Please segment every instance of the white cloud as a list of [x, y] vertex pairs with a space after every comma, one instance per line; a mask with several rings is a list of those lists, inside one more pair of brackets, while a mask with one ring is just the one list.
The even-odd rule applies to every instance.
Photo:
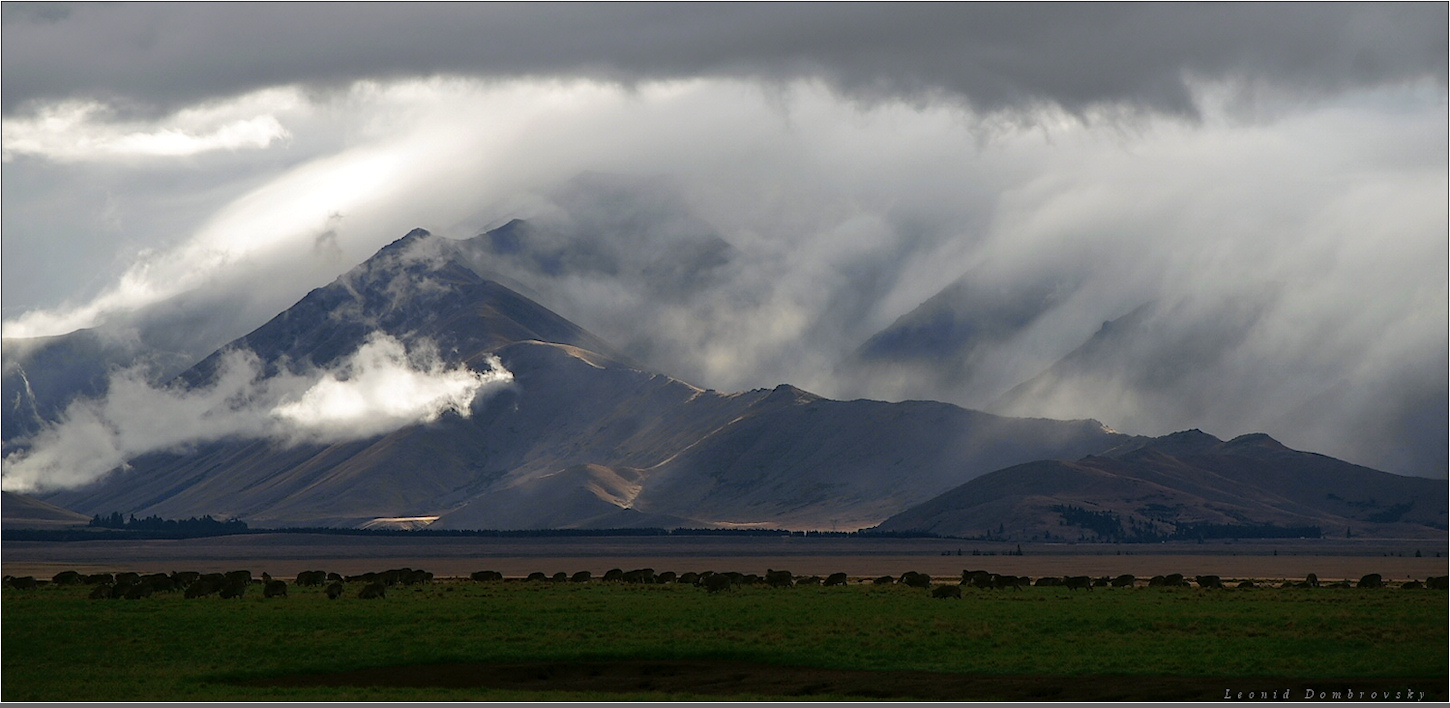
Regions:
[[409, 351], [401, 341], [378, 333], [332, 370], [262, 377], [258, 359], [248, 351], [229, 352], [213, 385], [199, 389], [157, 388], [148, 384], [140, 371], [122, 371], [112, 376], [105, 398], [74, 400], [59, 421], [29, 440], [29, 447], [4, 458], [3, 488], [8, 491], [27, 492], [76, 487], [97, 479], [142, 454], [179, 449], [223, 439], [270, 439], [289, 445], [307, 442], [333, 442], [371, 437], [409, 426], [434, 421], [446, 413], [468, 417], [476, 397], [490, 394], [512, 381], [512, 375], [494, 358], [485, 372], [446, 366], [425, 342]]
[[270, 89], [235, 98], [192, 107], [155, 119], [119, 118], [108, 106], [95, 100], [69, 101], [49, 105], [32, 115], [7, 118], [3, 121], [3, 159], [8, 162], [22, 155], [60, 162], [83, 162], [129, 160], [140, 158], [175, 158], [215, 151], [253, 150], [266, 148], [291, 136], [277, 116], [296, 109], [300, 104], [298, 93], [289, 89]]

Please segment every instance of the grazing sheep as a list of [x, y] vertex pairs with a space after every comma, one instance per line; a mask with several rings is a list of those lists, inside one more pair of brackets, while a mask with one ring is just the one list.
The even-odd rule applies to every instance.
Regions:
[[1404, 589], [1421, 589], [1425, 586], [1417, 580], [1411, 579], [1403, 584], [1401, 587]]
[[487, 570], [474, 572], [470, 575], [471, 579], [477, 582], [482, 582], [499, 581], [503, 580], [503, 575], [497, 571]]
[[197, 581], [201, 577], [200, 573], [193, 571], [181, 571], [173, 572], [170, 576], [175, 586], [179, 588], [186, 588]]
[[896, 580], [891, 576], [887, 575], [875, 578], [872, 582], [876, 585], [880, 585], [893, 584]]
[[606, 572], [603, 578], [604, 581], [609, 582], [623, 581], [624, 572], [622, 569], [614, 568]]
[[913, 571], [908, 571], [900, 577], [899, 582], [908, 586], [925, 589], [932, 587], [931, 579], [929, 575]]
[[1429, 576], [1425, 582], [1427, 588], [1435, 590], [1443, 590], [1450, 589], [1450, 576]]
[[829, 575], [824, 581], [823, 585], [828, 586], [842, 586], [848, 584], [848, 577], [846, 573], [840, 572]]
[[653, 569], [648, 568], [640, 569], [632, 570], [623, 574], [621, 578], [625, 583], [648, 584], [655, 584], [655, 574]]
[[85, 584], [90, 584], [111, 585], [115, 583], [115, 578], [113, 574], [107, 573], [100, 573], [86, 576], [84, 580]]
[[73, 585], [82, 583], [82, 576], [76, 571], [71, 570], [58, 573], [52, 577], [51, 582], [57, 585]]
[[1357, 587], [1364, 588], [1379, 588], [1385, 586], [1381, 574], [1372, 573], [1363, 576], [1358, 582]]
[[794, 583], [794, 577], [790, 571], [768, 569], [765, 578], [765, 582], [772, 587], [791, 587]]
[[96, 585], [90, 593], [89, 595], [89, 599], [111, 599], [112, 587], [111, 585]]
[[731, 577], [727, 574], [711, 574], [703, 579], [701, 583], [707, 591], [712, 594], [729, 590], [733, 584]]
[[932, 589], [931, 596], [938, 599], [953, 598], [960, 599], [962, 595], [960, 585], [945, 584], [936, 586]]
[[656, 575], [656, 582], [660, 584], [674, 583], [677, 579], [677, 574], [672, 571], [667, 571]]
[[185, 599], [192, 599], [207, 596], [218, 592], [223, 584], [212, 578], [206, 576], [202, 576], [187, 587], [184, 593]]
[[1239, 582], [1236, 587], [1241, 588], [1256, 588], [1257, 586], [1253, 580], [1246, 579]]
[[298, 573], [294, 583], [300, 587], [314, 587], [323, 586], [327, 581], [327, 572], [318, 570], [316, 571], [305, 571]]
[[1073, 590], [1081, 588], [1091, 591], [1093, 586], [1090, 576], [1071, 576], [1063, 578], [1063, 583], [1069, 590]]
[[678, 577], [677, 582], [680, 584], [697, 585], [700, 580], [700, 574], [693, 572], [685, 572]]
[[327, 597], [331, 600], [335, 600], [341, 597], [344, 593], [345, 587], [341, 581], [335, 581], [328, 585], [325, 591]]
[[1053, 577], [1045, 576], [1037, 579], [1037, 580], [1034, 584], [1035, 587], [1055, 587], [1063, 585], [1063, 579], [1059, 577]]
[[287, 583], [282, 580], [275, 579], [265, 583], [264, 588], [264, 598], [283, 597], [287, 597]]
[[4, 586], [22, 590], [36, 589], [39, 585], [38, 581], [32, 576], [24, 576], [20, 577], [13, 577], [5, 579]]
[[571, 576], [570, 581], [576, 583], [586, 583], [590, 581], [592, 577], [591, 572], [587, 570], [583, 570], [575, 573]]
[[811, 576], [798, 579], [795, 584], [798, 586], [818, 586], [822, 584], [823, 580], [820, 576]]
[[558, 583], [569, 582], [569, 574], [564, 571], [559, 571], [553, 575], [550, 579], [553, 582]]
[[1194, 577], [1196, 584], [1201, 588], [1213, 588], [1222, 589], [1224, 586], [1220, 576], [1214, 575], [1202, 575]]
[[986, 571], [976, 570], [964, 570], [962, 574], [960, 585], [982, 588], [986, 588], [991, 587], [991, 580], [992, 574]]
[[1131, 574], [1122, 574], [1113, 579], [1111, 583], [1111, 587], [1133, 587], [1136, 580], [1135, 576]]
[[381, 582], [373, 582], [362, 589], [357, 596], [361, 599], [380, 599], [386, 597], [386, 586]]

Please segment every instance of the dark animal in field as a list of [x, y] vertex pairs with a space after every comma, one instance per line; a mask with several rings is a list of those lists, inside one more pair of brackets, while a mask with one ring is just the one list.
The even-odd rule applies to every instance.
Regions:
[[1431, 576], [1424, 582], [1427, 588], [1435, 590], [1443, 590], [1450, 589], [1450, 576]]
[[655, 574], [653, 569], [647, 568], [628, 571], [623, 574], [621, 579], [626, 583], [647, 584], [651, 584], [655, 583]]
[[250, 584], [253, 578], [250, 570], [235, 570], [223, 574], [228, 583], [233, 583]]
[[586, 583], [590, 581], [592, 576], [591, 572], [587, 570], [583, 570], [575, 573], [570, 577], [570, 581], [576, 583]]
[[1310, 572], [1300, 586], [1301, 587], [1310, 587], [1315, 588], [1320, 587], [1320, 582], [1316, 574]]
[[656, 582], [660, 584], [674, 583], [677, 579], [677, 574], [672, 571], [667, 571], [656, 575]]
[[823, 585], [828, 586], [837, 586], [846, 585], [848, 582], [848, 578], [846, 573], [839, 572], [829, 575], [824, 581]]
[[1213, 588], [1222, 589], [1224, 586], [1221, 577], [1216, 575], [1200, 575], [1195, 577], [1195, 583], [1201, 588]]
[[407, 586], [431, 583], [434, 577], [434, 573], [419, 569], [401, 569], [397, 571], [397, 582]]
[[222, 582], [210, 577], [202, 576], [187, 587], [184, 593], [184, 597], [188, 599], [192, 599], [206, 596], [217, 593], [222, 587]]
[[569, 582], [569, 574], [564, 571], [559, 571], [553, 575], [550, 579], [553, 582], [558, 583]]
[[326, 578], [326, 582], [330, 583], [337, 582], [343, 582], [343, 578], [340, 574], [333, 572], [328, 572]]
[[499, 581], [503, 580], [503, 575], [497, 571], [486, 570], [482, 571], [477, 571], [471, 574], [471, 579], [477, 582], [482, 582]]
[[1135, 576], [1131, 574], [1122, 574], [1113, 579], [1111, 583], [1111, 587], [1133, 587], [1136, 580]]
[[1025, 576], [1003, 575], [998, 575], [993, 577], [993, 589], [1011, 588], [1015, 590], [1019, 590], [1025, 586], [1030, 585], [1031, 579]]
[[22, 590], [36, 589], [39, 585], [38, 581], [32, 576], [24, 576], [20, 577], [12, 577], [5, 580], [4, 586]]
[[526, 577], [526, 581], [531, 582], [542, 582], [547, 580], [548, 576], [542, 572], [533, 572]]
[[683, 584], [695, 585], [699, 583], [701, 575], [694, 572], [685, 572], [678, 577], [677, 582]]
[[878, 577], [873, 580], [873, 584], [878, 585], [894, 584], [895, 580], [892, 576], [887, 575]]
[[1091, 591], [1092, 587], [1092, 579], [1088, 576], [1069, 576], [1063, 578], [1063, 583], [1069, 590], [1084, 589]]
[[765, 576], [765, 582], [772, 587], [791, 587], [794, 583], [794, 577], [790, 571], [768, 569]]
[[52, 577], [51, 582], [57, 585], [71, 585], [80, 584], [83, 578], [78, 572], [71, 570], [58, 573]]
[[334, 581], [326, 587], [325, 592], [328, 599], [335, 600], [339, 598], [344, 594], [345, 588], [344, 584], [339, 581]]
[[755, 574], [744, 574], [738, 582], [742, 584], [751, 585], [761, 584], [765, 581], [763, 577]]
[[244, 583], [229, 579], [220, 589], [220, 597], [224, 599], [234, 599], [244, 597], [248, 582]]
[[815, 575], [797, 579], [795, 583], [798, 586], [820, 586], [824, 580], [819, 576]]
[[939, 585], [933, 588], [931, 594], [933, 598], [943, 599], [948, 598], [955, 598], [960, 599], [962, 595], [960, 585], [943, 584], [945, 585]]
[[606, 572], [603, 578], [604, 581], [609, 582], [623, 581], [624, 572], [622, 569], [614, 568]]
[[1093, 578], [1093, 587], [1109, 587], [1111, 582], [1111, 578], [1104, 576], [1103, 577]]
[[198, 580], [201, 576], [200, 572], [190, 571], [180, 571], [172, 573], [170, 577], [177, 588], [186, 588]]
[[381, 599], [386, 597], [386, 586], [381, 582], [374, 582], [364, 587], [357, 596], [361, 599]]
[[990, 587], [990, 578], [994, 575], [986, 571], [976, 570], [964, 570], [962, 574], [960, 585], [975, 587]]
[[1372, 573], [1363, 576], [1358, 582], [1357, 587], [1364, 588], [1377, 588], [1384, 587], [1383, 577], [1380, 574]]
[[275, 579], [265, 583], [263, 590], [264, 598], [283, 597], [287, 597], [287, 583], [282, 580]]
[[1034, 584], [1035, 587], [1052, 587], [1061, 586], [1063, 583], [1061, 577], [1055, 577], [1045, 576], [1037, 579], [1037, 580]]
[[1254, 581], [1246, 579], [1239, 582], [1235, 587], [1242, 588], [1253, 588], [1257, 587]]
[[932, 583], [929, 575], [913, 571], [907, 571], [899, 578], [898, 582], [907, 586], [925, 589], [931, 587]]
[[116, 574], [115, 579], [115, 583], [133, 584], [140, 581], [141, 576], [137, 573], [133, 572], [125, 572]]
[[1422, 589], [1424, 586], [1420, 581], [1413, 579], [1404, 583], [1401, 587], [1404, 589]]
[[728, 574], [712, 574], [702, 579], [701, 585], [710, 593], [716, 593], [729, 590], [733, 583]]
[[142, 582], [125, 586], [125, 589], [121, 596], [125, 599], [132, 600], [145, 598], [150, 596], [153, 592], [152, 586], [148, 583]]
[[1154, 576], [1149, 582], [1149, 587], [1190, 587], [1189, 583], [1181, 574], [1175, 573], [1164, 576]]
[[300, 587], [316, 587], [323, 586], [327, 581], [327, 572], [318, 570], [316, 571], [305, 571], [298, 573], [294, 583]]
[[110, 599], [111, 597], [112, 585], [96, 585], [89, 594], [89, 599]]
[[86, 575], [84, 581], [87, 584], [96, 584], [111, 585], [115, 583], [115, 579], [114, 574], [106, 573]]

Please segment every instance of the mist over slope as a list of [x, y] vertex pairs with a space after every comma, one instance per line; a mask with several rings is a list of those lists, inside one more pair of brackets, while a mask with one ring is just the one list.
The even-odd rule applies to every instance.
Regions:
[[[254, 526], [357, 526], [392, 517], [435, 517], [438, 528], [612, 527], [626, 525], [752, 525], [847, 529], [866, 526], [986, 471], [1028, 460], [1081, 456], [1127, 440], [1092, 420], [1011, 419], [933, 402], [832, 401], [786, 385], [725, 395], [650, 371], [587, 331], [474, 270], [522, 225], [469, 240], [453, 241], [415, 230], [341, 277], [182, 373], [160, 391], [134, 385], [123, 390], [166, 411], [183, 404], [194, 425], [172, 420], [164, 431], [120, 432], [116, 452], [126, 457], [116, 469], [57, 485], [43, 475], [47, 442], [56, 446], [120, 415], [102, 402], [73, 406], [20, 458], [7, 457], [7, 484], [24, 463], [36, 469], [35, 487], [53, 489], [44, 500], [87, 514], [119, 511], [140, 516], [241, 518]], [[401, 397], [419, 404], [401, 411], [383, 410]]]

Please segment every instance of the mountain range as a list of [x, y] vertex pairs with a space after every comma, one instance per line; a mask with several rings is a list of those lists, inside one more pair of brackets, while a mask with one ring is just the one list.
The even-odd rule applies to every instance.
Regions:
[[472, 265], [498, 248], [498, 232], [456, 242], [417, 229], [266, 323], [180, 373], [167, 386], [174, 391], [203, 391], [219, 382], [231, 352], [250, 352], [264, 378], [337, 367], [379, 333], [436, 353], [446, 365], [486, 371], [494, 359], [513, 376], [509, 387], [476, 401], [467, 416], [451, 414], [381, 434], [334, 441], [283, 442], [258, 437], [228, 437], [143, 454], [91, 484], [41, 495], [44, 500], [84, 514], [119, 512], [141, 516], [241, 518], [256, 527], [369, 525], [388, 519], [434, 517], [433, 528], [619, 527], [644, 525], [761, 526], [852, 529], [868, 526], [982, 473], [1027, 460], [1079, 456], [1128, 440], [1096, 422], [1007, 418], [935, 402], [834, 401], [788, 386], [733, 393], [710, 391], [647, 369], [541, 305], [479, 274]]
[[[730, 257], [730, 247], [711, 233], [693, 230], [687, 246], [643, 262], [587, 246], [589, 240], [516, 221], [460, 242], [416, 229], [255, 329], [187, 367], [176, 349], [157, 346], [160, 335], [123, 341], [87, 330], [43, 341], [5, 342], [5, 454], [24, 454], [40, 432], [66, 419], [72, 397], [105, 397], [107, 380], [119, 367], [140, 364], [146, 380], [172, 397], [203, 396], [234, 378], [238, 353], [251, 358], [258, 382], [333, 376], [346, 383], [353, 360], [381, 336], [408, 349], [407, 362], [432, 361], [432, 369], [506, 375], [507, 383], [479, 392], [466, 408], [401, 424], [320, 436], [275, 436], [244, 429], [149, 449], [86, 485], [38, 492], [25, 508], [62, 507], [79, 518], [118, 511], [140, 517], [241, 519], [254, 527], [366, 527], [500, 529], [664, 527], [766, 527], [833, 530], [865, 528], [971, 536], [994, 532], [1024, 539], [1059, 536], [1068, 521], [1103, 538], [1177, 533], [1221, 527], [1319, 528], [1329, 533], [1444, 534], [1446, 481], [1400, 477], [1285, 447], [1260, 434], [1224, 442], [1195, 431], [1155, 439], [1119, 434], [1096, 421], [1009, 417], [933, 401], [831, 400], [788, 385], [730, 393], [714, 391], [660, 373], [500, 281], [499, 263], [540, 273], [586, 271], [643, 278], [658, 298], [686, 297], [690, 280], [707, 277]], [[861, 347], [855, 366], [882, 367], [950, 361], [960, 368], [943, 380], [960, 382], [981, 342], [1014, 337], [1061, 297], [1060, 285], [999, 292], [961, 281]], [[1006, 407], [1077, 361], [1111, 360], [1087, 346], [1054, 369], [1004, 395]], [[1106, 327], [1095, 342], [1132, 329], [1142, 310]], [[226, 406], [244, 406], [249, 393], [231, 396]]]

